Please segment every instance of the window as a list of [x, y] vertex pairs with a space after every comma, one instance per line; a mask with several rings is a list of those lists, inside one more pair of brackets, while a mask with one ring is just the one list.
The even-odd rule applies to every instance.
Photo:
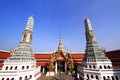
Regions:
[[19, 80], [22, 80], [22, 77], [20, 77]]
[[105, 76], [103, 76], [103, 80], [106, 80]]
[[87, 73], [87, 77], [89, 80], [89, 75]]
[[106, 69], [106, 66], [104, 66], [104, 69]]
[[6, 70], [8, 70], [8, 66], [7, 65]]
[[17, 66], [15, 66], [15, 70], [17, 70]]
[[22, 66], [22, 69], [24, 69], [24, 66]]
[[93, 75], [91, 75], [91, 78], [93, 78]]
[[117, 80], [118, 80], [118, 77], [116, 76], [115, 75], [116, 79]]
[[96, 79], [98, 79], [98, 76], [96, 74]]
[[91, 68], [91, 65], [89, 65], [89, 68]]
[[30, 75], [30, 80], [32, 77], [32, 75]]
[[114, 80], [114, 77], [112, 75], [112, 80]]
[[28, 76], [25, 76], [25, 80], [28, 80], [27, 77]]
[[102, 66], [100, 66], [100, 69], [102, 69]]
[[110, 66], [107, 67], [110, 69]]
[[1, 79], [4, 80], [4, 78]]
[[14, 80], [14, 78], [10, 79], [13, 80]]
[[29, 69], [29, 66], [27, 66], [27, 69]]
[[9, 80], [9, 78], [5, 79], [8, 80]]
[[95, 69], [96, 68], [94, 64], [93, 68]]
[[11, 71], [13, 67], [11, 65], [10, 69]]
[[111, 77], [107, 76], [108, 79]]

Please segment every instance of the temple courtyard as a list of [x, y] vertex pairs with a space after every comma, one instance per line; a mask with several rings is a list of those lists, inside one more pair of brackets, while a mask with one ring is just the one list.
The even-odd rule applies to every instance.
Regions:
[[41, 76], [39, 79], [36, 80], [79, 80], [74, 78], [76, 77], [74, 75], [72, 76], [68, 75], [64, 73], [60, 75], [61, 74], [58, 74], [54, 76], [46, 76], [43, 72]]

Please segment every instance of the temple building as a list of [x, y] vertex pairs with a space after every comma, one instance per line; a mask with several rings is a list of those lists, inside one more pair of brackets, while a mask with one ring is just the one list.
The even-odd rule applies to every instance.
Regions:
[[[100, 49], [95, 37], [94, 32], [92, 28], [90, 20], [87, 17], [85, 20], [85, 26], [86, 44], [86, 48], [85, 52], [69, 52], [64, 50], [62, 40], [62, 35], [60, 34], [58, 49], [55, 51], [46, 53], [44, 52], [33, 52], [31, 47], [32, 39], [33, 27], [34, 21], [32, 16], [31, 15], [28, 19], [26, 27], [23, 33], [22, 39], [15, 50], [6, 51], [0, 50], [0, 80], [37, 80], [37, 78], [41, 76], [41, 72], [46, 74], [46, 76], [54, 76], [55, 74], [64, 73], [68, 73], [72, 71], [76, 71], [77, 74], [78, 72], [78, 78], [80, 78], [80, 80], [120, 80], [120, 50], [106, 52], [105, 50]], [[51, 72], [53, 73], [48, 73]]]
[[92, 26], [90, 21], [87, 17], [85, 20], [85, 29], [86, 33], [85, 31], [86, 35], [85, 33], [86, 37], [86, 45], [85, 56], [82, 62], [81, 66], [78, 66], [78, 72], [81, 80], [120, 80], [120, 69], [118, 68], [113, 68], [112, 63], [109, 58], [105, 56], [105, 52], [104, 54], [102, 50], [101, 52], [101, 49], [100, 49], [95, 37], [94, 32], [92, 28]]
[[48, 71], [52, 71], [56, 73], [59, 72], [66, 72], [66, 74], [68, 70], [73, 70], [74, 68], [73, 60], [71, 54], [64, 51], [62, 41], [62, 37], [60, 34], [60, 39], [58, 49], [57, 51], [52, 53], [50, 59], [49, 58], [49, 63], [47, 65]]
[[[4, 61], [2, 69], [0, 71], [0, 80], [35, 80], [40, 77], [41, 73], [40, 75], [40, 66], [39, 68], [36, 64], [36, 59], [34, 58], [34, 54], [33, 54], [31, 46], [32, 40], [32, 36], [34, 21], [32, 16], [31, 15], [28, 19], [26, 27], [23, 33], [22, 39], [18, 46], [15, 50], [10, 50], [10, 52], [11, 56], [9, 57]], [[4, 58], [4, 56], [1, 57]], [[4, 54], [7, 55], [9, 54]]]
[[[72, 53], [65, 51], [64, 52], [66, 55], [64, 58], [63, 53], [60, 53], [59, 55], [58, 51], [58, 49], [56, 52], [48, 53], [50, 52], [46, 53], [42, 52], [43, 53], [39, 52], [34, 52], [34, 55], [36, 59], [37, 63], [37, 65], [39, 65], [40, 66], [41, 64], [41, 72], [45, 72], [45, 74], [48, 70], [49, 71], [48, 65], [49, 67], [50, 65], [49, 66], [50, 60], [54, 60], [53, 61], [54, 66], [53, 64], [54, 68], [53, 71], [55, 71], [55, 73], [59, 72], [61, 68], [63, 69], [60, 71], [64, 72], [67, 72], [71, 69], [69, 69], [67, 64], [68, 62], [68, 58], [70, 57], [72, 61], [74, 66], [74, 70], [76, 70], [78, 65], [79, 66], [80, 66], [82, 62], [82, 60], [84, 57], [84, 53], [83, 52], [79, 53], [81, 52], [70, 52]], [[59, 68], [59, 65], [63, 65], [61, 66]]]

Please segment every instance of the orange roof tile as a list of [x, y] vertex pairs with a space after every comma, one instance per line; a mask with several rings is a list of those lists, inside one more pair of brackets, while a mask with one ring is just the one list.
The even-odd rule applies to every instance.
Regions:
[[6, 52], [0, 51], [0, 59], [5, 59], [9, 57], [10, 57], [10, 53], [8, 52]]
[[41, 67], [45, 66], [43, 67], [47, 66], [47, 63], [37, 63], [39, 62], [35, 63], [38, 65], [36, 66], [43, 66]]
[[82, 60], [72, 60], [75, 62], [82, 62]]
[[49, 60], [50, 59], [46, 60], [44, 60], [40, 59], [42, 60], [37, 60], [37, 62], [48, 62]]
[[75, 59], [79, 59], [84, 58], [84, 54], [71, 54], [72, 58]]
[[51, 54], [34, 54], [34, 57], [37, 59], [50, 59]]

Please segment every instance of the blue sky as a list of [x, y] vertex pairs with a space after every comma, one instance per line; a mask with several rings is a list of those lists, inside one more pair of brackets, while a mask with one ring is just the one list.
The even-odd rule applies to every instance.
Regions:
[[34, 24], [34, 29], [32, 45], [33, 51], [44, 52], [50, 52], [57, 49], [58, 46], [60, 33], [62, 33], [64, 49], [69, 51], [76, 52], [81, 52], [85, 51], [86, 42], [85, 37], [84, 19], [85, 17], [89, 17], [91, 21], [95, 34], [97, 41], [101, 48], [106, 48], [107, 51], [115, 50], [120, 49], [120, 21], [120, 4], [119, 6], [120, 1], [118, 0], [0, 0], [0, 46], [0, 50], [8, 50], [11, 48], [16, 48], [21, 39], [22, 35], [23, 30], [24, 31], [28, 17], [31, 15], [33, 15], [35, 23]]

